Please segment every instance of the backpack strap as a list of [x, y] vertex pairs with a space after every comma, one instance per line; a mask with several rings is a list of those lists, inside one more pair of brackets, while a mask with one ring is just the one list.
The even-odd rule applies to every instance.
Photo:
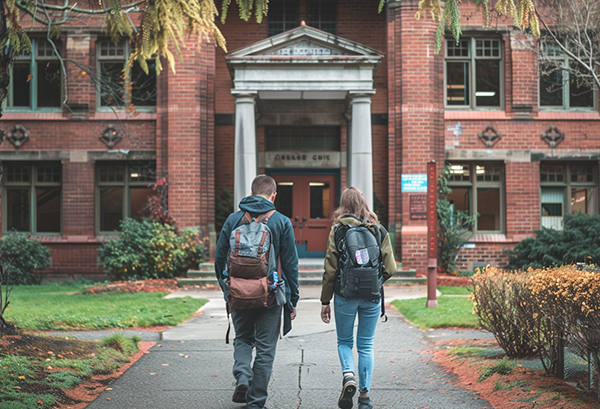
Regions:
[[246, 211], [243, 215], [241, 219], [241, 224], [248, 224], [252, 222], [252, 218], [250, 214]]
[[260, 223], [262, 222], [266, 224], [270, 218], [274, 213], [276, 211], [275, 209], [260, 215], [256, 217], [255, 221], [258, 223]]

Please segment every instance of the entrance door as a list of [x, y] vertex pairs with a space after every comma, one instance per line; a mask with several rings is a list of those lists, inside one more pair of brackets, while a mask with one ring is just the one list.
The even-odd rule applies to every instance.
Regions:
[[337, 176], [333, 175], [272, 175], [278, 186], [278, 191], [275, 204], [278, 211], [290, 218], [293, 226], [299, 257], [324, 257], [327, 247], [327, 242], [331, 226], [331, 216], [337, 204]]

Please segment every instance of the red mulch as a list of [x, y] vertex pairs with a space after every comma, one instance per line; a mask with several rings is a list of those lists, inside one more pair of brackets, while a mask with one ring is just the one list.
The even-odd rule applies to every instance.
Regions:
[[[490, 365], [493, 361], [489, 363], [480, 357], [459, 357], [449, 354], [446, 350], [435, 352], [433, 360], [443, 365], [448, 371], [458, 375], [455, 384], [460, 387], [475, 391], [495, 409], [546, 409], [563, 408], [596, 409], [600, 408], [600, 402], [595, 398], [585, 394], [557, 378], [549, 376], [542, 370], [533, 370], [519, 366], [507, 375], [495, 374], [480, 383], [478, 379], [484, 367]], [[449, 341], [443, 341], [439, 344], [451, 346], [490, 346], [490, 341], [481, 340], [475, 343], [471, 340], [456, 339]], [[494, 390], [498, 386], [510, 389], [506, 390]]]
[[69, 403], [59, 403], [57, 409], [82, 409], [86, 407], [102, 393], [114, 380], [120, 376], [131, 366], [145, 354], [156, 342], [139, 342], [138, 345], [140, 351], [129, 358], [129, 363], [123, 365], [114, 373], [107, 375], [95, 375], [86, 381], [78, 385], [76, 388], [68, 390], [63, 389], [66, 396], [73, 401]]
[[100, 294], [116, 292], [134, 293], [139, 292], [173, 292], [178, 290], [177, 281], [176, 279], [147, 279], [149, 280], [131, 281], [117, 281], [102, 285], [94, 286], [89, 288], [82, 293], [86, 294]]

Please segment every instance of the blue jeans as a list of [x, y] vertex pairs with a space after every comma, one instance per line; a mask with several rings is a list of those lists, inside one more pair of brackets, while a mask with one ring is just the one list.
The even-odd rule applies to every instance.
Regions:
[[379, 315], [381, 299], [374, 300], [354, 299], [345, 298], [336, 294], [334, 300], [334, 312], [336, 327], [338, 347], [338, 353], [342, 368], [342, 372], [354, 372], [354, 362], [352, 350], [354, 345], [354, 326], [355, 318], [358, 314], [358, 326], [356, 338], [356, 343], [358, 355], [358, 361], [359, 391], [362, 393], [369, 391], [373, 371], [374, 361], [374, 355], [373, 348], [375, 331]]
[[[282, 306], [274, 304], [267, 308], [245, 309], [233, 309], [231, 315], [236, 334], [234, 341], [234, 359], [233, 374], [238, 384], [250, 385], [247, 394], [247, 407], [253, 409], [263, 408], [267, 399], [267, 391], [276, 350], [276, 346], [280, 331], [281, 325]], [[252, 352], [254, 348], [257, 353], [252, 364]]]

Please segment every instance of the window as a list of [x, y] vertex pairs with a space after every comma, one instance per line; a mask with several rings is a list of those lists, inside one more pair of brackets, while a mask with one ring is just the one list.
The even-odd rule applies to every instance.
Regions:
[[597, 164], [589, 163], [567, 164], [558, 164], [546, 163], [540, 165], [541, 200], [540, 206], [541, 212], [541, 226], [559, 230], [563, 229], [563, 215], [578, 212], [588, 214], [596, 213], [597, 204], [596, 173]]
[[595, 105], [595, 95], [593, 87], [583, 82], [577, 78], [573, 71], [577, 71], [577, 65], [556, 46], [546, 45], [543, 50], [543, 56], [540, 65], [539, 92], [539, 103], [541, 107], [559, 109], [592, 109]]
[[271, 0], [268, 5], [269, 8], [267, 20], [267, 35], [271, 36], [290, 30], [299, 26], [299, 9], [297, 0]]
[[451, 164], [451, 177], [448, 185], [452, 190], [448, 198], [454, 209], [462, 211], [469, 215], [478, 214], [473, 229], [475, 233], [500, 233], [504, 231], [504, 215], [505, 211], [504, 200], [504, 187], [503, 166], [499, 164], [487, 163], [483, 164]]
[[152, 185], [155, 183], [156, 177], [155, 162], [116, 163], [98, 163], [96, 175], [97, 183], [97, 231], [102, 232], [111, 232], [119, 229], [121, 221], [127, 216], [139, 220], [148, 215], [146, 206], [149, 198], [153, 193]]
[[340, 151], [340, 131], [338, 127], [295, 127], [291, 128], [285, 127], [271, 127], [266, 129], [266, 151], [299, 151], [303, 152], [314, 151]]
[[130, 54], [130, 43], [123, 41], [116, 44], [109, 40], [102, 40], [97, 43], [97, 53], [99, 74], [99, 94], [98, 107], [120, 108], [125, 106], [127, 101], [139, 108], [156, 108], [156, 68], [154, 60], [147, 60], [148, 73], [147, 75], [136, 61], [131, 69], [131, 88], [124, 87], [124, 70]]
[[314, 27], [335, 35], [337, 26], [337, 0], [306, 0], [307, 25], [313, 27]]
[[[61, 108], [62, 92], [62, 75], [60, 63], [50, 42], [44, 39], [33, 39], [31, 53], [17, 55], [11, 69], [11, 82], [8, 103], [9, 108], [24, 110], [38, 110], [57, 109]], [[60, 51], [62, 46], [60, 41], [55, 41], [56, 48]]]
[[480, 108], [487, 109], [496, 109], [502, 107], [502, 81], [503, 77], [502, 56], [502, 41], [498, 39], [489, 39], [470, 38], [459, 40], [458, 44], [454, 39], [445, 40], [445, 58], [446, 92], [445, 99], [447, 107], [467, 108], [474, 109]]
[[2, 200], [3, 210], [3, 224], [4, 230], [31, 233], [61, 233], [62, 168], [60, 162], [47, 163], [7, 162], [5, 160], [4, 165]]

